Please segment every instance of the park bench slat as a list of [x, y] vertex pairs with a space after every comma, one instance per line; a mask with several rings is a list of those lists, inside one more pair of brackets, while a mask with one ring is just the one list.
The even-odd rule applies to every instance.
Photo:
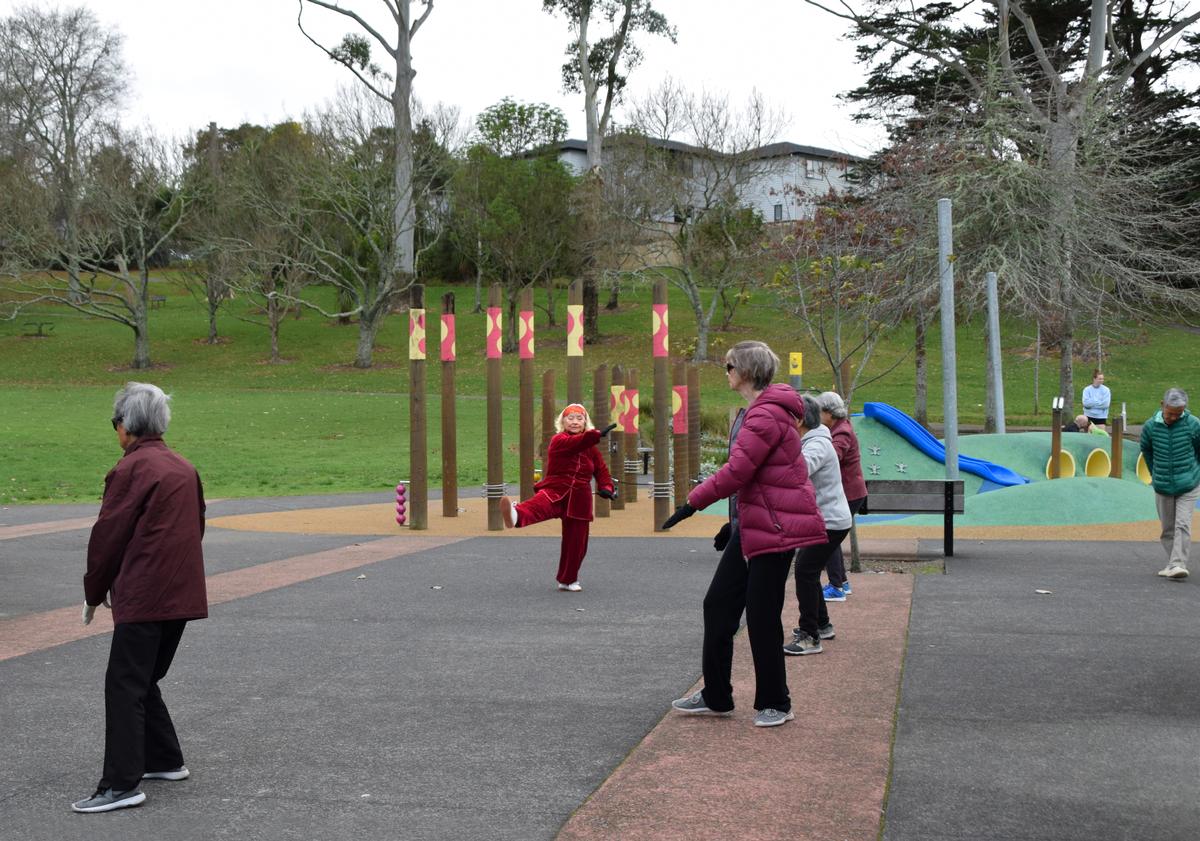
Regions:
[[953, 481], [939, 480], [867, 480], [868, 498], [862, 514], [887, 513], [942, 513], [944, 517], [944, 551], [947, 556], [953, 556], [953, 515], [965, 513], [964, 483], [960, 480]]

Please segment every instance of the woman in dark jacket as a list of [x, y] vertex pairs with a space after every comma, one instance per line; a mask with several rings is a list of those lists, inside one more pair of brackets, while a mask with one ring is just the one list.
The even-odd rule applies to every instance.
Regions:
[[170, 419], [169, 398], [155, 385], [131, 382], [116, 395], [112, 423], [124, 455], [106, 477], [102, 506], [89, 540], [83, 622], [89, 624], [98, 605], [111, 603], [114, 629], [105, 683], [106, 728], [104, 770], [95, 794], [72, 805], [76, 812], [95, 813], [139, 805], [146, 799], [139, 786], [142, 779], [183, 780], [189, 776], [173, 725], [157, 685], [170, 668], [186, 622], [208, 616], [202, 544], [205, 504], [200, 479], [193, 465], [168, 449], [162, 438]]
[[731, 716], [734, 706], [731, 680], [733, 641], [744, 608], [756, 677], [755, 726], [778, 726], [793, 718], [785, 674], [781, 612], [791, 558], [795, 548], [825, 542], [825, 529], [808, 476], [796, 422], [804, 413], [796, 392], [788, 386], [771, 384], [780, 360], [762, 341], [739, 342], [725, 355], [729, 388], [739, 392], [750, 405], [734, 420], [728, 461], [720, 470], [697, 487], [663, 527], [667, 528], [722, 498], [730, 498], [731, 521], [722, 528], [713, 545], [723, 553], [704, 601], [703, 689], [673, 702], [673, 708], [685, 715]]

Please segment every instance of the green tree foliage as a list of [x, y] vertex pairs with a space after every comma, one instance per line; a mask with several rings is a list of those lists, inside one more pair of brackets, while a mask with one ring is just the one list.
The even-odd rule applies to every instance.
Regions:
[[540, 150], [559, 142], [566, 137], [568, 122], [561, 109], [542, 103], [519, 103], [508, 97], [487, 108], [476, 119], [476, 128], [479, 140], [495, 154], [502, 157], [516, 156]]

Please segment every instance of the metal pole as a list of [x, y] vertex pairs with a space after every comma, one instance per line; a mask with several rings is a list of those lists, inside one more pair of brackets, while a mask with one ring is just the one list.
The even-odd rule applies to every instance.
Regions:
[[441, 359], [442, 363], [441, 418], [442, 440], [442, 511], [445, 518], [457, 517], [458, 507], [455, 382], [456, 378], [456, 346], [455, 301], [454, 293], [446, 293], [443, 297], [443, 310], [441, 322]]
[[409, 527], [414, 530], [424, 530], [428, 528], [428, 487], [427, 443], [425, 334], [424, 285], [415, 283], [410, 290], [409, 330], [410, 392], [410, 480], [407, 498]]
[[938, 199], [938, 234], [941, 324], [942, 342], [944, 437], [946, 455], [945, 472], [947, 481], [958, 480], [958, 432], [953, 258], [952, 219], [952, 204], [949, 198]]
[[1001, 359], [998, 296], [998, 281], [996, 272], [988, 272], [985, 277], [986, 281], [988, 322], [988, 388], [994, 415], [995, 432], [1002, 434], [1006, 433], [1005, 409]]

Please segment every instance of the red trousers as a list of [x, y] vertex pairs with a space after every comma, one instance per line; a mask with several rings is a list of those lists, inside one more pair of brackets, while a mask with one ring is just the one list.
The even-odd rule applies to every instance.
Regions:
[[578, 581], [578, 573], [587, 550], [590, 526], [589, 521], [564, 516], [566, 509], [567, 497], [555, 501], [544, 491], [539, 491], [531, 498], [515, 505], [518, 515], [518, 527], [523, 527], [554, 518], [562, 518], [562, 536], [557, 581], [562, 584], [570, 584]]

